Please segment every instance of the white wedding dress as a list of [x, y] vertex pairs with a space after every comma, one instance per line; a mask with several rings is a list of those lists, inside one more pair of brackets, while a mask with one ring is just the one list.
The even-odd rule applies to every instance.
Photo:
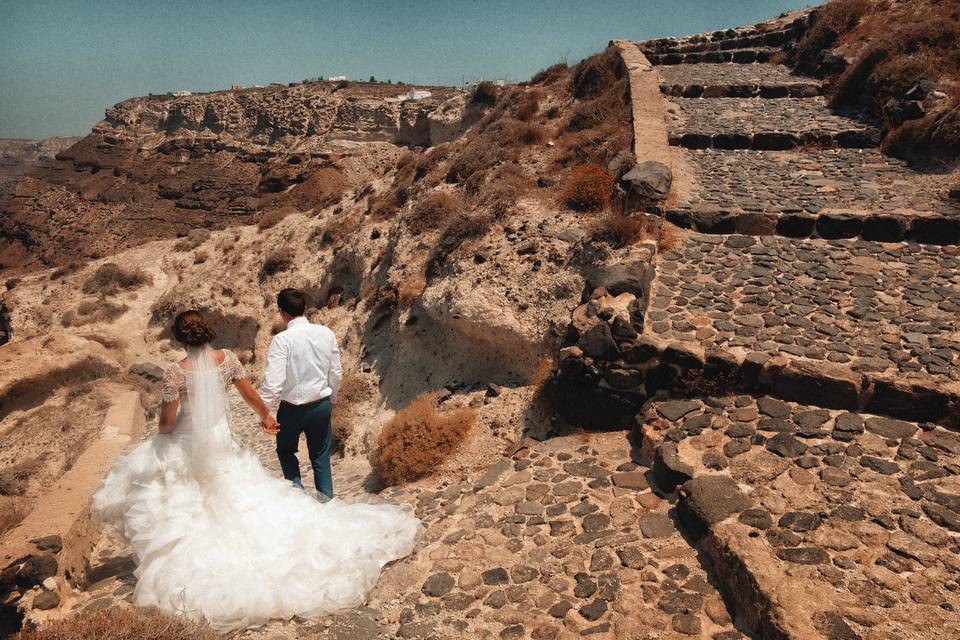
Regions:
[[134, 602], [193, 619], [204, 619], [221, 632], [263, 624], [271, 619], [321, 615], [361, 604], [386, 563], [410, 553], [421, 526], [409, 507], [386, 504], [347, 503], [337, 499], [321, 504], [287, 481], [270, 476], [254, 454], [235, 444], [228, 424], [224, 389], [244, 373], [234, 353], [226, 351], [223, 363], [217, 366], [209, 348], [191, 350], [189, 372], [174, 364], [165, 381], [164, 399], [179, 396], [182, 410], [172, 434], [155, 434], [120, 457], [92, 502], [95, 517], [118, 528], [132, 546], [137, 563]]

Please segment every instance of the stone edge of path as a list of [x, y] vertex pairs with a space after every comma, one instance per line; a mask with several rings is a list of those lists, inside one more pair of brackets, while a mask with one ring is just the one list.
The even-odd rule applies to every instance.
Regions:
[[[56, 579], [58, 596], [62, 599], [68, 594], [71, 586], [82, 586], [85, 582], [91, 554], [100, 531], [90, 517], [90, 502], [105, 476], [117, 458], [131, 444], [139, 440], [144, 431], [145, 419], [138, 391], [128, 387], [110, 384], [105, 388], [112, 396], [111, 404], [106, 413], [98, 437], [77, 459], [71, 469], [67, 471], [20, 524], [6, 534], [0, 547], [0, 564], [5, 578], [14, 579], [16, 567], [31, 557], [54, 556], [57, 562]], [[60, 550], [38, 548], [33, 539], [59, 537]], [[10, 587], [5, 580], [0, 585], [0, 591], [9, 596]], [[3, 606], [10, 607], [17, 605], [6, 597]]]
[[617, 47], [629, 77], [633, 134], [633, 151], [637, 162], [654, 161], [667, 165], [673, 174], [673, 185], [668, 203], [690, 191], [693, 173], [678, 148], [670, 147], [664, 97], [660, 87], [662, 81], [656, 70], [634, 41], [624, 40], [612, 40], [609, 45]]

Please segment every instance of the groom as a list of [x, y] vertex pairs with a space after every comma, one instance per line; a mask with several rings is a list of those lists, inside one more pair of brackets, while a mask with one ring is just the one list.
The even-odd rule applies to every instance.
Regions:
[[303, 489], [297, 455], [301, 432], [306, 434], [307, 447], [317, 491], [329, 498], [333, 498], [333, 485], [330, 461], [332, 443], [331, 422], [332, 403], [335, 401], [342, 377], [341, 361], [336, 336], [327, 326], [310, 323], [305, 317], [306, 297], [302, 291], [288, 288], [279, 292], [277, 299], [280, 315], [287, 329], [274, 336], [268, 350], [264, 381], [259, 393], [264, 402], [268, 404], [279, 397], [281, 401], [277, 415], [280, 431], [267, 431], [276, 435], [278, 456], [284, 477]]

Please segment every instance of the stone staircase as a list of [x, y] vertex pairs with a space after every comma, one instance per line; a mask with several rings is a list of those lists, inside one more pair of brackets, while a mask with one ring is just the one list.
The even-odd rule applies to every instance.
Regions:
[[[694, 184], [666, 214], [674, 224], [707, 233], [777, 234], [792, 237], [817, 237], [825, 239], [861, 238], [882, 242], [912, 241], [937, 244], [960, 244], [960, 201], [949, 198], [951, 176], [915, 169], [878, 151], [881, 127], [858, 113], [837, 113], [828, 108], [819, 80], [798, 75], [767, 53], [768, 47], [791, 48], [810, 20], [804, 15], [790, 15], [767, 25], [690, 37], [634, 43], [657, 69], [667, 105], [669, 144], [683, 148], [686, 162], [695, 172]], [[755, 55], [732, 55], [741, 51], [754, 51]]]
[[[757, 638], [822, 639], [946, 639], [960, 637], [958, 569], [960, 565], [960, 321], [960, 205], [947, 197], [954, 176], [920, 170], [881, 154], [877, 124], [829, 110], [817, 79], [799, 77], [764, 54], [766, 45], [789, 47], [806, 20], [788, 17], [785, 24], [634, 44], [618, 41], [632, 78], [655, 68], [665, 106], [675, 190], [664, 216], [685, 230], [648, 252], [655, 257], [643, 263], [628, 261], [590, 276], [590, 298], [573, 313], [554, 386], [556, 402], [569, 421], [603, 429], [633, 421], [634, 459], [647, 467], [651, 486], [671, 502], [686, 538], [716, 581], [739, 632]], [[776, 33], [774, 45], [761, 40], [764, 33]]]

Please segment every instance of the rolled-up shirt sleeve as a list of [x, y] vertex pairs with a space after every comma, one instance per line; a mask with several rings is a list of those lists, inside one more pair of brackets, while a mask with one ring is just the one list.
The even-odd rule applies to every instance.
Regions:
[[332, 351], [329, 371], [328, 372], [328, 386], [332, 389], [331, 402], [335, 402], [336, 400], [343, 376], [342, 369], [341, 357], [336, 337], [332, 336]]
[[284, 341], [274, 337], [267, 352], [267, 361], [263, 383], [258, 393], [268, 406], [279, 397], [284, 386], [286, 375], [288, 347]]

